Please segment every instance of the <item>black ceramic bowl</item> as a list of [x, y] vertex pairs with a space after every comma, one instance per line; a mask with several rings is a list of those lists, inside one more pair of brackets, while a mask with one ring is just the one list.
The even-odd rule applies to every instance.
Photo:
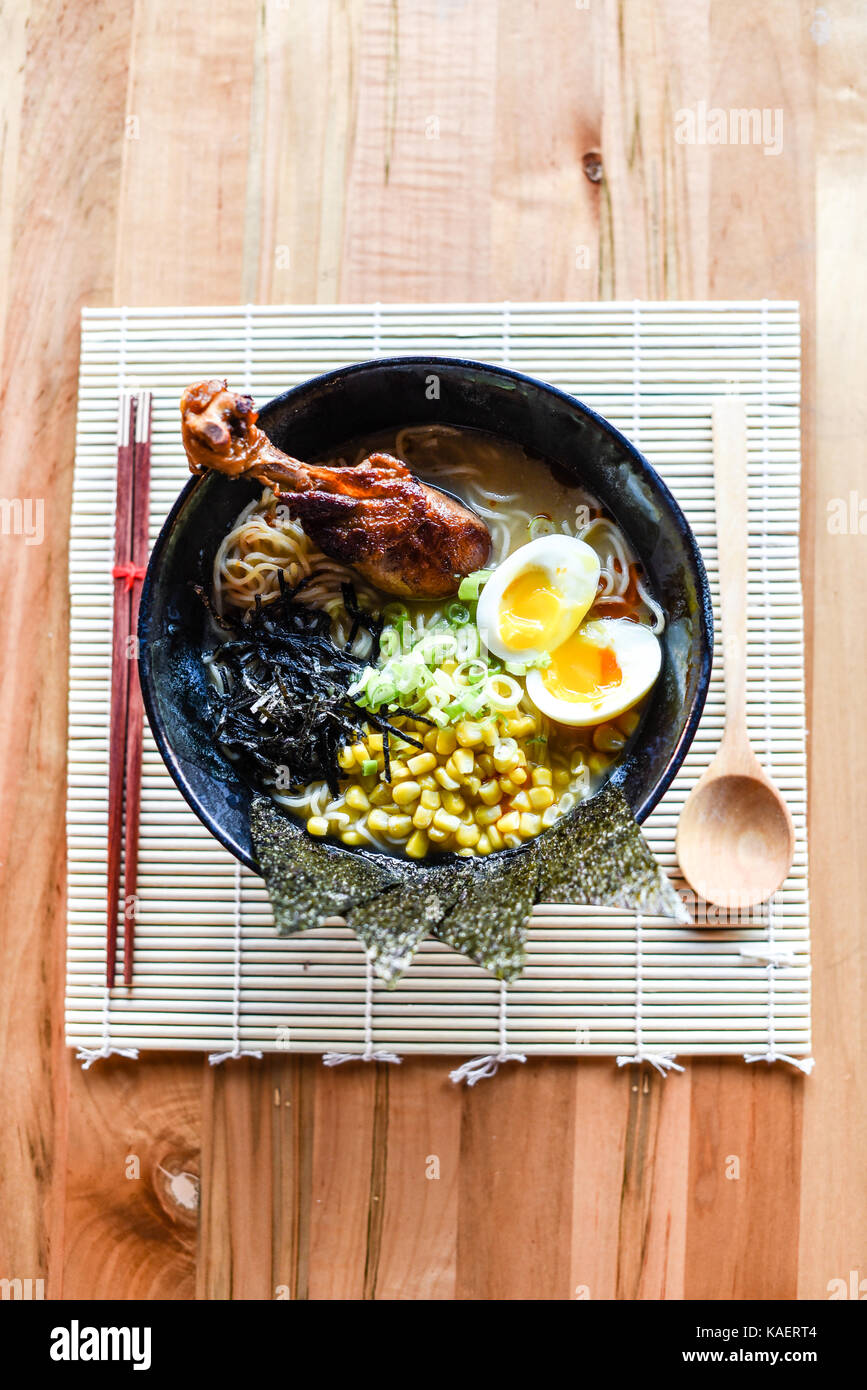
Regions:
[[[408, 425], [433, 423], [480, 429], [522, 446], [529, 455], [543, 458], [593, 492], [625, 532], [648, 572], [653, 591], [667, 612], [662, 673], [634, 742], [610, 779], [621, 787], [639, 821], [646, 817], [673, 779], [695, 732], [707, 692], [712, 660], [711, 600], [704, 567], [692, 532], [675, 500], [648, 462], [610, 423], [569, 395], [519, 373], [468, 361], [419, 357], [375, 360], [326, 374], [286, 391], [260, 410], [259, 424], [277, 445], [297, 458], [316, 460], [350, 441]], [[213, 556], [237, 513], [262, 487], [214, 473], [190, 480], [169, 514], [151, 555], [140, 602], [140, 677], [150, 726], [168, 768], [191, 807], [222, 844], [255, 871], [248, 819], [251, 790], [214, 749], [205, 714], [205, 677], [200, 655], [206, 615], [190, 584], [209, 585]]]

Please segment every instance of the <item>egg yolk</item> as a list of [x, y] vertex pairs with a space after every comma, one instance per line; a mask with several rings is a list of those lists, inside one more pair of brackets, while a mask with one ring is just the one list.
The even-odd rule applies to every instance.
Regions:
[[553, 586], [548, 572], [539, 567], [531, 567], [518, 574], [503, 591], [499, 619], [499, 636], [504, 645], [514, 650], [545, 649], [557, 632], [565, 605], [562, 593]]
[[544, 685], [553, 697], [566, 701], [586, 703], [595, 701], [607, 691], [621, 685], [622, 675], [613, 647], [592, 642], [578, 630], [555, 650], [550, 665], [541, 673]]

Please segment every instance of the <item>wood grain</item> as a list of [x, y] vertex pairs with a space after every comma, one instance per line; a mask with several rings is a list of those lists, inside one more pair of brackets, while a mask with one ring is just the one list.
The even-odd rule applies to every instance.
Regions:
[[[230, 0], [203, 13], [194, 0], [21, 0], [0, 5], [0, 405], [0, 494], [46, 500], [46, 544], [0, 536], [6, 660], [0, 665], [2, 733], [0, 1015], [9, 1120], [0, 1136], [0, 1276], [49, 1277], [48, 1293], [80, 1297], [489, 1299], [826, 1297], [829, 1279], [867, 1270], [867, 1206], [858, 1170], [865, 1144], [864, 981], [860, 936], [866, 883], [856, 841], [867, 761], [859, 699], [865, 673], [865, 537], [828, 532], [827, 501], [863, 491], [863, 164], [867, 24], [858, 0], [840, 0], [822, 22], [812, 6], [787, 0], [592, 0], [587, 9], [559, 0], [266, 0], [260, 8]], [[282, 1056], [210, 1067], [198, 1056], [103, 1062], [84, 1074], [62, 1048], [66, 577], [80, 304], [593, 297], [799, 297], [804, 316], [805, 574], [810, 653], [811, 821], [817, 1071], [809, 1080], [781, 1069], [708, 1059], [668, 1078], [595, 1060], [512, 1063], [471, 1091], [452, 1088], [445, 1058], [324, 1069], [316, 1059]], [[782, 151], [676, 143], [677, 112], [700, 103], [783, 110]], [[35, 592], [49, 621], [33, 624], [27, 602]]]

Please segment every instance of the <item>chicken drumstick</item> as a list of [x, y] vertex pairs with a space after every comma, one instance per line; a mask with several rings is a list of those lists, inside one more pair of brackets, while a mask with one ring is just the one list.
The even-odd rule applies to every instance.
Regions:
[[229, 391], [225, 381], [210, 380], [188, 387], [181, 399], [182, 437], [192, 473], [199, 474], [211, 468], [229, 475], [252, 477], [270, 486], [325, 554], [360, 571], [371, 583], [387, 593], [423, 599], [439, 599], [455, 594], [463, 577], [485, 565], [490, 553], [491, 536], [483, 520], [442, 492], [416, 479], [401, 461], [385, 453], [374, 453], [354, 467], [316, 467], [297, 461], [280, 451], [256, 425], [257, 414], [252, 398]]

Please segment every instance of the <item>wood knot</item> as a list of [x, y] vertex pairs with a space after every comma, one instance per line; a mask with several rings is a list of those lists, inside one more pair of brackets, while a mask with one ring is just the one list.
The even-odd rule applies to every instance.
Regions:
[[603, 175], [603, 166], [601, 153], [597, 151], [591, 151], [584, 154], [582, 161], [583, 170], [585, 175], [591, 183], [598, 183], [602, 181]]

